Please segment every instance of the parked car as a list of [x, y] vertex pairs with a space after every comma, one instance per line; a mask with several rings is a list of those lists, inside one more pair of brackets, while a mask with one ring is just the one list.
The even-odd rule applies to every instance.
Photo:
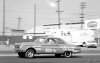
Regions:
[[96, 41], [88, 41], [86, 44], [86, 45], [88, 48], [91, 47], [97, 48], [98, 45]]
[[73, 53], [80, 53], [81, 51], [81, 47], [80, 46], [70, 45], [68, 44], [63, 40], [59, 38], [49, 37], [42, 37], [37, 39], [33, 42], [29, 42], [17, 43], [14, 45], [15, 49], [15, 52], [18, 53], [18, 54], [20, 57], [33, 58], [35, 54], [53, 54], [57, 57], [60, 57], [62, 54], [64, 57], [68, 57], [67, 58], [72, 56]]

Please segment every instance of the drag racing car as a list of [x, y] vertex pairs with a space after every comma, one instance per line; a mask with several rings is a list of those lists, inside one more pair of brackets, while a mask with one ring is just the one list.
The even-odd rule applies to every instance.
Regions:
[[76, 53], [80, 53], [81, 51], [81, 50], [80, 46], [70, 45], [68, 44], [63, 40], [59, 38], [49, 37], [41, 37], [37, 39], [33, 42], [29, 42], [15, 43], [14, 48], [15, 48], [15, 52], [19, 54], [18, 55], [21, 57], [32, 58], [36, 55], [34, 54], [53, 54], [57, 57], [63, 56], [67, 58], [71, 57], [72, 55], [72, 54]]

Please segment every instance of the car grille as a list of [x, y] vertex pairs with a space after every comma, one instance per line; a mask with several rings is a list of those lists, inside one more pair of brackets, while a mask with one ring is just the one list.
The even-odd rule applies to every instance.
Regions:
[[20, 48], [20, 45], [14, 45], [15, 48]]

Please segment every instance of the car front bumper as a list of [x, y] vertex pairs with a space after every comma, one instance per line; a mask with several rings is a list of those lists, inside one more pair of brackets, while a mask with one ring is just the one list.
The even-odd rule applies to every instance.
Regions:
[[26, 52], [23, 50], [19, 49], [15, 49], [15, 51], [16, 53], [21, 52]]

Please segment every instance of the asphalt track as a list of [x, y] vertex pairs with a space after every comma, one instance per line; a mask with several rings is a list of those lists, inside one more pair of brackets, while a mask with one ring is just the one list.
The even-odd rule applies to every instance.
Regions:
[[70, 58], [64, 58], [63, 56], [59, 58], [56, 57], [52, 55], [43, 55], [35, 56], [35, 58], [30, 59], [24, 58], [20, 58], [20, 57], [16, 55], [12, 55], [11, 57], [11, 55], [7, 56], [0, 56], [0, 63], [100, 63], [100, 54], [98, 55], [75, 55]]
[[[77, 54], [73, 54], [73, 56], [100, 56], [100, 53], [79, 53]], [[8, 52], [8, 54], [6, 53], [3, 54], [3, 53], [0, 54], [1, 58], [3, 56], [7, 57], [5, 56], [18, 56], [18, 54], [14, 53], [9, 54]], [[55, 56], [52, 54], [41, 54], [39, 55], [34, 55], [37, 56]]]
[[[53, 55], [36, 55], [35, 58], [30, 59], [26, 58], [21, 58], [15, 53], [14, 53], [13, 49], [10, 48], [6, 50], [1, 50], [0, 53], [0, 63], [100, 63], [100, 47], [96, 48], [90, 48], [82, 47], [82, 52], [77, 54], [75, 54], [70, 58], [64, 58], [63, 56], [59, 58], [58, 58]], [[6, 47], [1, 47], [4, 48]]]

